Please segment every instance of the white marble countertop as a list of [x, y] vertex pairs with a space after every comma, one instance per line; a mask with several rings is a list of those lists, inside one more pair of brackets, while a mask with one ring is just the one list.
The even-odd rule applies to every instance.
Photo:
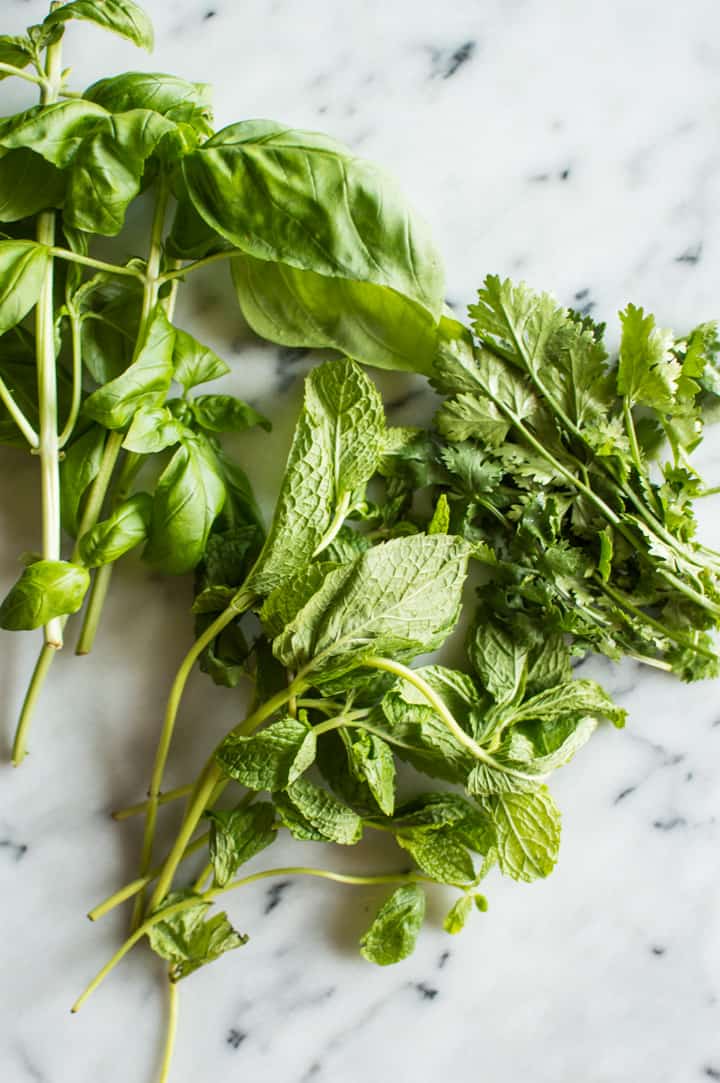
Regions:
[[[521, 277], [609, 321], [628, 299], [644, 305], [677, 330], [720, 314], [720, 10], [713, 0], [613, 0], [594, 6], [571, 0], [453, 0], [441, 5], [413, 0], [242, 0], [148, 0], [158, 36], [152, 59], [87, 26], [67, 36], [79, 86], [113, 70], [150, 68], [215, 82], [218, 126], [241, 117], [265, 116], [328, 132], [389, 167], [430, 222], [447, 263], [449, 300], [462, 308], [487, 271]], [[492, 908], [456, 939], [441, 932], [442, 888], [415, 955], [394, 969], [375, 969], [358, 957], [354, 945], [378, 899], [374, 893], [308, 881], [251, 888], [230, 902], [230, 913], [251, 944], [184, 982], [173, 1083], [429, 1081], [456, 1076], [498, 1083], [692, 1083], [720, 1079], [720, 709], [717, 683], [686, 686], [638, 667], [590, 664], [631, 713], [626, 731], [603, 730], [552, 787], [565, 819], [559, 868], [547, 881], [527, 887], [493, 877], [486, 885]], [[76, 1018], [68, 1005], [119, 942], [124, 916], [93, 926], [83, 917], [89, 906], [135, 873], [137, 829], [111, 823], [107, 810], [140, 798], [169, 680], [191, 634], [186, 592], [179, 582], [154, 579], [130, 561], [119, 574], [96, 653], [86, 660], [60, 657], [38, 716], [31, 757], [21, 770], [0, 767], [0, 876], [3, 919], [0, 976], [0, 1077], [7, 1083], [151, 1083], [158, 1058], [163, 1011], [159, 968], [142, 949], [130, 956]], [[243, 443], [238, 450], [266, 492], [278, 473], [303, 369], [271, 348], [247, 348], [222, 275], [209, 268], [177, 319], [212, 341], [236, 365], [232, 385], [280, 420], [259, 462]], [[35, 461], [2, 450], [0, 588], [14, 580], [16, 554], [36, 546]], [[237, 698], [198, 675], [184, 705], [170, 781], [183, 781], [241, 709]], [[36, 646], [35, 637], [1, 634], [2, 759]], [[45, 10], [41, 0], [5, 0], [1, 30], [16, 33]], [[332, 856], [337, 868], [357, 869], [383, 857], [365, 851]], [[3, 113], [30, 103], [22, 87], [2, 84]], [[709, 476], [719, 479], [720, 432], [702, 453]], [[707, 506], [704, 529], [717, 545], [720, 519]], [[409, 377], [390, 383], [401, 400]]]

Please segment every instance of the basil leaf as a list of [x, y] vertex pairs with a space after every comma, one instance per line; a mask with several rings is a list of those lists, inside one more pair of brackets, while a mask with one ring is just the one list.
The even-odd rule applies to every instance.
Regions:
[[230, 734], [216, 751], [216, 759], [228, 777], [232, 778], [253, 790], [282, 790], [312, 764], [315, 756], [315, 739], [311, 728], [305, 724], [288, 717], [272, 724], [256, 734], [248, 736]]
[[260, 337], [289, 347], [332, 348], [363, 363], [386, 369], [431, 373], [436, 342], [435, 321], [428, 311], [394, 290], [368, 282], [332, 277], [280, 263], [276, 263], [246, 255], [232, 260], [231, 268], [238, 301], [245, 320]]
[[247, 404], [231, 395], [218, 394], [199, 396], [188, 402], [197, 425], [208, 432], [241, 432], [258, 425], [269, 432], [271, 425], [270, 421]]
[[480, 805], [492, 819], [497, 831], [497, 855], [501, 872], [517, 880], [529, 881], [549, 875], [557, 860], [560, 838], [560, 814], [547, 788], [543, 787], [533, 794], [504, 794], [482, 799]]
[[76, 612], [82, 605], [89, 583], [89, 574], [87, 569], [78, 564], [57, 560], [39, 560], [25, 568], [21, 575], [0, 606], [0, 627], [10, 630], [30, 630], [46, 625], [50, 619]]
[[384, 966], [399, 962], [409, 956], [413, 951], [425, 917], [426, 897], [419, 885], [407, 884], [395, 890], [382, 906], [360, 942], [360, 952], [368, 961]]
[[148, 542], [143, 554], [145, 560], [171, 574], [182, 574], [194, 568], [201, 559], [212, 525], [221, 511], [225, 500], [225, 487], [218, 462], [210, 445], [202, 437], [186, 435], [159, 479], [155, 490]]
[[186, 331], [176, 328], [176, 335], [173, 360], [175, 371], [175, 378], [182, 386], [185, 392], [199, 384], [222, 377], [231, 371], [229, 367], [213, 350], [199, 342]]
[[362, 664], [362, 655], [381, 651], [412, 656], [439, 648], [455, 625], [459, 612], [461, 591], [466, 572], [468, 549], [461, 540], [443, 535], [397, 538], [368, 550], [352, 564], [331, 572], [315, 595], [273, 643], [274, 654], [290, 669], [301, 669], [311, 662], [315, 680], [336, 677]]
[[152, 497], [147, 492], [140, 492], [133, 495], [117, 507], [108, 518], [99, 522], [80, 539], [79, 548], [82, 561], [88, 567], [95, 567], [114, 562], [127, 552], [147, 539], [149, 525], [152, 509]]
[[93, 378], [100, 385], [106, 384], [126, 370], [138, 336], [142, 304], [142, 288], [136, 280], [125, 277], [112, 279], [102, 273], [82, 286], [74, 301], [79, 305], [82, 316], [82, 350], [83, 362]]
[[225, 886], [235, 874], [238, 868], [275, 841], [277, 834], [275, 827], [275, 810], [269, 802], [258, 802], [245, 809], [210, 811], [205, 814], [210, 823], [209, 853], [213, 866], [215, 882], [220, 887]]
[[188, 123], [204, 131], [212, 118], [212, 89], [209, 84], [189, 82], [174, 75], [148, 72], [129, 72], [99, 80], [84, 91], [84, 99], [94, 102], [113, 114], [141, 108], [151, 110], [176, 123]]
[[352, 155], [348, 149], [318, 133], [296, 131], [271, 121], [258, 120], [239, 123], [224, 129], [183, 161], [182, 168], [189, 197], [199, 214], [216, 231], [247, 255], [326, 275], [385, 286], [416, 302], [437, 320], [443, 303], [443, 279], [439, 258], [425, 227], [410, 213], [395, 183], [370, 164]]
[[355, 812], [326, 791], [303, 778], [299, 778], [287, 788], [285, 793], [275, 795], [275, 802], [282, 821], [296, 838], [337, 843], [341, 845], [353, 845], [362, 837], [362, 820]]
[[70, 443], [60, 464], [60, 486], [61, 520], [64, 527], [73, 538], [77, 536], [81, 514], [82, 500], [89, 486], [98, 474], [104, 450], [107, 432], [98, 425], [93, 425]]
[[121, 429], [128, 425], [136, 411], [141, 408], [161, 405], [164, 401], [173, 378], [173, 366], [172, 362], [175, 331], [162, 309], [156, 308], [142, 346], [135, 361], [119, 376], [104, 385], [87, 398], [84, 404], [84, 413], [109, 429]]
[[101, 27], [125, 38], [141, 48], [152, 51], [154, 40], [152, 24], [149, 18], [142, 8], [130, 0], [74, 0], [52, 11], [45, 19], [43, 25], [47, 28], [54, 28], [60, 26], [73, 19], [90, 21]]
[[[226, 952], [244, 945], [249, 937], [237, 933], [229, 923], [226, 913], [221, 912], [206, 920], [205, 914], [210, 904], [198, 897], [198, 905], [182, 911], [152, 925], [148, 931], [148, 939], [152, 950], [162, 958], [170, 961], [170, 981], [177, 982], [202, 966], [217, 959]], [[193, 897], [187, 893], [171, 893], [163, 902], [164, 909], [183, 899]]]
[[0, 242], [0, 336], [17, 325], [37, 302], [40, 295], [47, 266], [50, 258], [49, 251], [46, 247], [31, 241], [8, 240]]
[[152, 454], [157, 453], [179, 442], [186, 433], [186, 429], [165, 406], [148, 406], [136, 410], [128, 431], [123, 442], [124, 449], [141, 454]]
[[71, 163], [86, 137], [108, 119], [106, 111], [93, 103], [75, 98], [42, 106], [36, 106], [24, 112], [0, 122], [0, 146], [9, 149], [26, 148], [33, 151], [58, 168], [63, 169]]
[[151, 110], [137, 109], [124, 113], [107, 115], [103, 125], [84, 142], [73, 159], [69, 175], [64, 210], [65, 219], [73, 228], [107, 236], [115, 236], [123, 227], [127, 208], [140, 191], [146, 161], [154, 152], [163, 136], [175, 129], [173, 123]]
[[0, 222], [13, 222], [28, 218], [43, 210], [60, 206], [64, 198], [66, 179], [61, 171], [30, 149], [22, 148], [7, 152], [0, 160]]
[[[0, 62], [22, 69], [26, 67], [31, 62], [33, 55], [29, 39], [20, 36], [0, 35]], [[5, 72], [0, 72], [0, 80], [10, 77], [11, 73]]]

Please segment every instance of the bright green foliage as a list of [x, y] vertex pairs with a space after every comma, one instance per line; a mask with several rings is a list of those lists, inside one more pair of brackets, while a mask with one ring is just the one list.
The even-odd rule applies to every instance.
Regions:
[[270, 845], [276, 839], [275, 812], [270, 802], [256, 802], [248, 808], [212, 811], [207, 814], [210, 824], [209, 854], [213, 865], [215, 883], [222, 888], [232, 879], [239, 867]]
[[[199, 895], [197, 904], [154, 924], [150, 930], [148, 937], [152, 949], [164, 959], [170, 962], [170, 980], [176, 982], [225, 953], [246, 944], [249, 937], [237, 933], [231, 926], [225, 913], [218, 913], [209, 918], [204, 917], [209, 905]], [[191, 895], [179, 893], [169, 896], [168, 902], [172, 905]]]
[[415, 884], [408, 884], [399, 888], [386, 900], [360, 942], [360, 952], [367, 960], [383, 966], [399, 962], [412, 953], [425, 916], [426, 896], [422, 888]]
[[76, 612], [82, 605], [89, 583], [89, 575], [85, 567], [74, 563], [63, 561], [37, 560], [25, 569], [0, 606], [0, 627], [10, 630], [29, 630], [43, 626], [52, 618]]

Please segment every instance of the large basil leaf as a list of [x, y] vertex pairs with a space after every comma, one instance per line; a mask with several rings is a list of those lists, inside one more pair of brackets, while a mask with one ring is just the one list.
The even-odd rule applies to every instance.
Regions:
[[139, 193], [146, 162], [164, 135], [174, 130], [173, 123], [152, 110], [136, 109], [107, 116], [102, 126], [83, 142], [72, 162], [65, 204], [65, 220], [74, 228], [113, 237], [123, 228], [127, 207]]
[[29, 148], [60, 169], [67, 167], [75, 156], [87, 135], [107, 119], [107, 111], [96, 104], [80, 99], [71, 99], [44, 106], [37, 106], [0, 123], [0, 145], [6, 149]]
[[82, 316], [82, 354], [84, 364], [96, 382], [102, 385], [110, 382], [127, 369], [138, 334], [142, 305], [142, 286], [137, 280], [126, 277], [112, 279], [101, 273], [83, 286], [79, 302]]
[[48, 208], [60, 206], [64, 197], [66, 179], [60, 170], [38, 154], [26, 148], [8, 151], [0, 160], [0, 222], [20, 221]]
[[0, 336], [17, 325], [37, 302], [39, 298], [45, 273], [50, 257], [48, 248], [31, 241], [8, 240], [0, 242]]
[[129, 40], [139, 47], [152, 51], [154, 40], [152, 23], [141, 7], [130, 0], [74, 0], [70, 3], [55, 9], [44, 19], [44, 26], [50, 28], [61, 25], [73, 19], [90, 21]]
[[145, 560], [171, 574], [182, 574], [194, 568], [202, 557], [212, 525], [222, 509], [225, 498], [225, 488], [218, 464], [211, 447], [205, 439], [187, 434], [161, 475], [155, 493], [148, 542], [143, 555]]
[[176, 123], [188, 123], [203, 129], [212, 119], [212, 91], [209, 84], [189, 82], [176, 76], [162, 73], [142, 72], [129, 72], [100, 80], [89, 87], [84, 93], [83, 97], [101, 106], [109, 112], [116, 113], [140, 108], [152, 110]]
[[288, 346], [336, 349], [366, 364], [388, 369], [431, 372], [437, 334], [433, 318], [427, 311], [397, 292], [372, 283], [328, 276], [247, 256], [238, 256], [232, 263], [233, 279], [242, 313], [252, 329], [263, 338]]
[[347, 148], [321, 134], [294, 130], [272, 121], [254, 119], [225, 128], [183, 161], [182, 168], [189, 198], [204, 221], [243, 252], [258, 259], [282, 263], [328, 276], [368, 282], [393, 289], [427, 310], [437, 321], [443, 304], [443, 278], [440, 260], [425, 225], [412, 215], [395, 182], [370, 163], [354, 156]]

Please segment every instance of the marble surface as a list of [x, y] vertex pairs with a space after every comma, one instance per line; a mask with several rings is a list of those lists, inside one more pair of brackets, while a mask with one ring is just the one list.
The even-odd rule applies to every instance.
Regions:
[[[631, 298], [677, 329], [720, 314], [720, 10], [713, 0], [614, 0], [591, 6], [572, 0], [455, 0], [439, 5], [413, 0], [242, 0], [149, 0], [158, 42], [153, 59], [88, 27], [71, 31], [78, 86], [112, 70], [147, 68], [215, 82], [218, 123], [259, 115], [326, 130], [392, 169], [431, 224], [446, 258], [449, 301], [462, 308], [486, 271], [519, 275], [606, 320]], [[438, 889], [417, 953], [395, 969], [375, 969], [356, 956], [355, 942], [378, 898], [371, 892], [307, 881], [255, 886], [230, 901], [231, 915], [253, 937], [247, 947], [191, 978], [181, 989], [181, 1025], [172, 1083], [261, 1080], [267, 1083], [346, 1083], [475, 1078], [497, 1083], [699, 1083], [720, 1078], [720, 908], [719, 904], [720, 714], [717, 683], [685, 686], [639, 667], [589, 663], [631, 713], [627, 731], [602, 730], [553, 787], [565, 818], [560, 865], [548, 881], [527, 887], [493, 877], [486, 886], [492, 908], [456, 939], [442, 933], [443, 891]], [[67, 1013], [71, 1001], [119, 942], [124, 916], [91, 927], [83, 913], [134, 872], [138, 830], [111, 824], [107, 810], [141, 797], [166, 688], [190, 634], [186, 590], [179, 582], [154, 579], [130, 561], [117, 576], [98, 649], [89, 659], [59, 658], [37, 720], [31, 757], [21, 771], [0, 768], [0, 1075], [6, 1083], [149, 1083], [157, 1064], [163, 1013], [159, 968], [142, 949], [130, 956], [76, 1018]], [[237, 451], [267, 494], [277, 479], [302, 373], [309, 362], [249, 343], [232, 306], [222, 271], [207, 270], [177, 318], [209, 339], [235, 364], [231, 384], [271, 413], [278, 424], [261, 455], [255, 442], [240, 442]], [[4, 451], [0, 479], [0, 588], [16, 577], [16, 553], [36, 546], [35, 462]], [[194, 678], [183, 711], [170, 780], [180, 783], [242, 708], [241, 699]], [[34, 637], [1, 634], [2, 758], [35, 649]], [[400, 417], [415, 420], [430, 407], [410, 378], [380, 379]], [[44, 11], [39, 0], [4, 0], [2, 31], [18, 31]], [[381, 867], [390, 856], [368, 848], [331, 857], [338, 870]], [[2, 84], [3, 113], [29, 103], [23, 87]], [[709, 476], [719, 479], [720, 432], [702, 454]], [[706, 536], [718, 543], [718, 505], [704, 509]], [[290, 860], [293, 847], [282, 842], [272, 861]]]

